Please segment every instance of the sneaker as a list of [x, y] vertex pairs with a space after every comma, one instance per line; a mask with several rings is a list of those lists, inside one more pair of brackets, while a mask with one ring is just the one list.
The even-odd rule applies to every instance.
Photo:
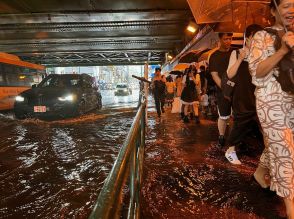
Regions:
[[184, 123], [189, 123], [189, 119], [188, 116], [184, 116], [184, 120], [183, 118]]
[[240, 165], [241, 163], [237, 156], [236, 151], [230, 151], [230, 149], [228, 149], [225, 154], [225, 156], [229, 162], [236, 165]]
[[220, 135], [218, 141], [218, 146], [223, 147], [225, 144], [225, 139], [223, 135]]

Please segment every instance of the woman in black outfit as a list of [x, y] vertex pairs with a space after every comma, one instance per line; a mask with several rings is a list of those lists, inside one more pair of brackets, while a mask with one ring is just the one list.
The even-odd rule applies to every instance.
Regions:
[[183, 91], [181, 96], [182, 104], [185, 105], [184, 110], [184, 121], [185, 123], [189, 122], [188, 115], [188, 109], [190, 105], [191, 107], [192, 105], [196, 123], [199, 123], [198, 108], [199, 102], [198, 95], [196, 87], [197, 83], [196, 79], [194, 76], [194, 72], [195, 74], [196, 70], [195, 66], [190, 66], [188, 71], [187, 75], [185, 75], [183, 79], [184, 87]]

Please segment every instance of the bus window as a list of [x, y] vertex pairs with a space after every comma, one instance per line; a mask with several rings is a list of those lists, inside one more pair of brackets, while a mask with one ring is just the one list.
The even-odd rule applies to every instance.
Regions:
[[0, 63], [0, 86], [5, 86], [6, 84], [5, 75], [3, 71], [2, 70], [2, 63]]
[[7, 85], [10, 86], [18, 86], [18, 79], [16, 71], [16, 66], [13, 66], [5, 64], [4, 63], [3, 68], [4, 66], [3, 71], [6, 76]]

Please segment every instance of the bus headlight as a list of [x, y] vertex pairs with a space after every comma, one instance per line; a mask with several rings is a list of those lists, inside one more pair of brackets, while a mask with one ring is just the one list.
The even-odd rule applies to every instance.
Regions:
[[62, 102], [66, 101], [69, 101], [70, 102], [74, 101], [74, 95], [69, 95], [62, 97], [58, 97], [59, 102], [60, 101], [64, 101]]
[[23, 102], [24, 101], [24, 97], [20, 96], [16, 96], [15, 99], [17, 102]]

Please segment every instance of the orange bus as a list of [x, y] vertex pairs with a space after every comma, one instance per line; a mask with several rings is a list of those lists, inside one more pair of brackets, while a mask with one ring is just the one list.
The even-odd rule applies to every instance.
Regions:
[[29, 89], [34, 84], [40, 83], [42, 79], [45, 75], [45, 68], [44, 66], [31, 63], [23, 61], [17, 56], [5, 53], [0, 53], [0, 110], [8, 110], [13, 108], [15, 97], [16, 96], [23, 91]]

